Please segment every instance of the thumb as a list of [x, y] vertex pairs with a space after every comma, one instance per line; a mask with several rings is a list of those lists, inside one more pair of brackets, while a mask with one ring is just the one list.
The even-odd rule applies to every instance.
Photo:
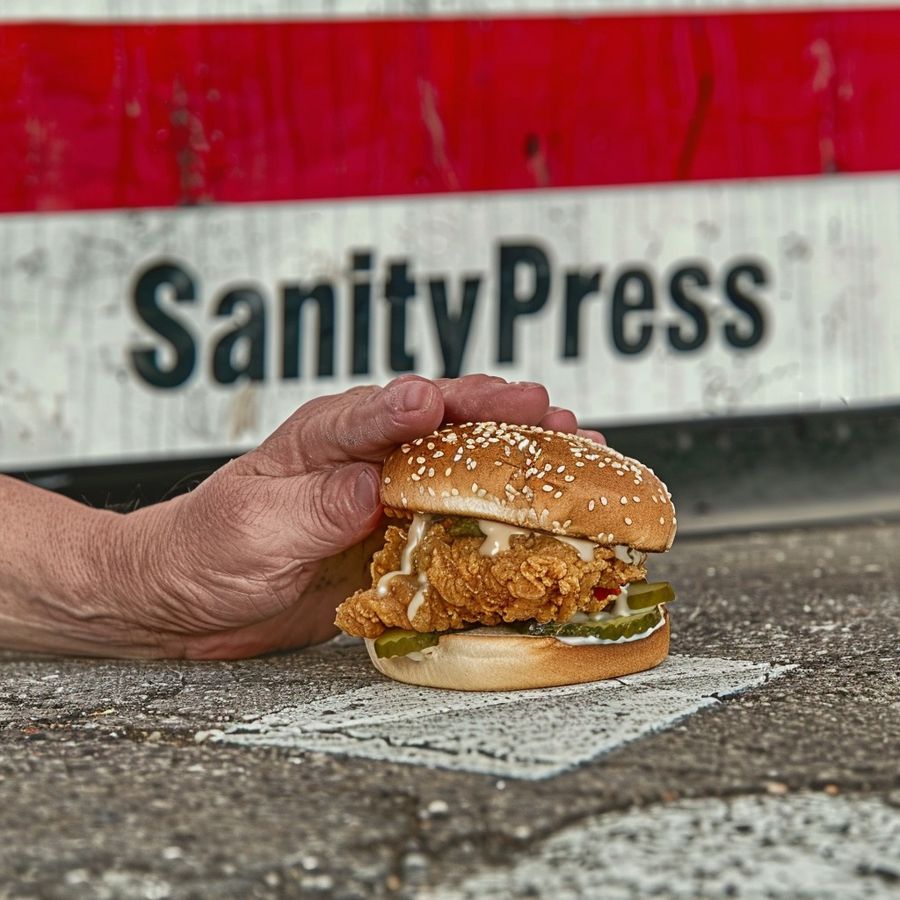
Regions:
[[357, 463], [295, 477], [294, 519], [298, 534], [297, 557], [311, 562], [317, 561], [345, 550], [366, 538], [380, 522], [382, 510], [380, 499], [380, 467], [370, 463]]

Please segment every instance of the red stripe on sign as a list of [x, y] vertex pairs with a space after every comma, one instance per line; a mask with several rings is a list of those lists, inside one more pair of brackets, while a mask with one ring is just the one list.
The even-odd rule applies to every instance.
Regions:
[[0, 210], [17, 211], [161, 206], [213, 202], [243, 202], [784, 176], [900, 169], [900, 10], [573, 18], [116, 25], [5, 25], [0, 32]]

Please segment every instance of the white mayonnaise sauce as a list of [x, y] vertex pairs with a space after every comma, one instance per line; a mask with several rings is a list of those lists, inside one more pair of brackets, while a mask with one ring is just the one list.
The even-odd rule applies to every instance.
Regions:
[[519, 528], [492, 521], [478, 519], [479, 529], [486, 535], [484, 542], [479, 546], [479, 553], [484, 556], [495, 556], [500, 552], [510, 549], [510, 538], [514, 535], [522, 535], [526, 536], [530, 534], [529, 530]]
[[639, 551], [625, 545], [616, 545], [613, 549], [615, 557], [621, 561], [633, 565], [642, 565], [646, 558], [646, 553]]
[[407, 543], [401, 555], [401, 569], [386, 573], [380, 578], [377, 587], [378, 596], [386, 596], [388, 589], [388, 585], [392, 578], [399, 575], [412, 575], [412, 556], [423, 536], [429, 522], [429, 517], [416, 513], [409, 529]]
[[[664, 625], [666, 616], [662, 615], [658, 623], [641, 633], [612, 640], [595, 637], [561, 636], [555, 636], [558, 641], [571, 645], [618, 644], [640, 640], [646, 638]], [[640, 613], [647, 613], [650, 609], [643, 609]]]
[[[484, 556], [494, 556], [510, 548], [510, 538], [514, 535], [521, 535], [526, 536], [536, 533], [532, 530], [519, 528], [488, 520], [477, 519], [479, 527], [486, 537], [479, 549], [479, 553]], [[587, 562], [593, 559], [596, 545], [589, 540], [549, 534], [547, 536], [552, 537], [574, 548], [582, 560]]]
[[435, 644], [424, 648], [419, 651], [413, 651], [403, 656], [404, 659], [415, 661], [423, 661], [435, 653], [439, 649]]
[[581, 539], [565, 536], [553, 535], [556, 539], [574, 548], [582, 560], [586, 562], [592, 561], [594, 557], [594, 551], [597, 545], [590, 541], [585, 539]]
[[608, 618], [623, 616], [628, 616], [638, 611], [633, 611], [627, 602], [628, 588], [626, 584], [616, 597], [612, 608], [608, 607], [600, 613], [594, 615], [602, 616], [605, 612]]
[[407, 617], [411, 623], [424, 602], [425, 598], [425, 590], [428, 585], [427, 577], [421, 572], [418, 577], [419, 589], [413, 597], [407, 607]]

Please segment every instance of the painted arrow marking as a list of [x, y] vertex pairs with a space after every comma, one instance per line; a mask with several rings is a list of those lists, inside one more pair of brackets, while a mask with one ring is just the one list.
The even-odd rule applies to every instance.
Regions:
[[748, 661], [673, 655], [657, 669], [615, 680], [534, 691], [473, 693], [434, 690], [381, 681], [298, 706], [284, 708], [229, 727], [215, 740], [245, 746], [278, 746], [300, 751], [327, 753], [530, 780], [548, 778], [600, 756], [642, 736], [668, 727], [687, 716], [717, 703], [720, 699], [762, 684], [792, 668]]

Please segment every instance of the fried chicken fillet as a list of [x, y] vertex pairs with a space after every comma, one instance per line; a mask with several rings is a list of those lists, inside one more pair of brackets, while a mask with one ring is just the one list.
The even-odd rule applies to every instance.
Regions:
[[[601, 591], [595, 596], [595, 587], [616, 591], [622, 584], [645, 579], [645, 567], [621, 561], [610, 547], [597, 546], [590, 561], [584, 561], [573, 547], [544, 533], [511, 536], [509, 548], [489, 557], [479, 552], [484, 536], [457, 536], [452, 533], [454, 519], [449, 517], [433, 520], [412, 555], [412, 574], [392, 576], [379, 592], [379, 579], [401, 568], [401, 555], [409, 537], [407, 527], [388, 527], [385, 547], [375, 555], [371, 566], [373, 588], [358, 591], [339, 606], [335, 623], [345, 632], [359, 637], [376, 638], [390, 627], [426, 632], [444, 631], [476, 624], [489, 626], [531, 619], [543, 623], [568, 620], [575, 612], [597, 613], [615, 599]], [[421, 589], [421, 602], [411, 603]]]

